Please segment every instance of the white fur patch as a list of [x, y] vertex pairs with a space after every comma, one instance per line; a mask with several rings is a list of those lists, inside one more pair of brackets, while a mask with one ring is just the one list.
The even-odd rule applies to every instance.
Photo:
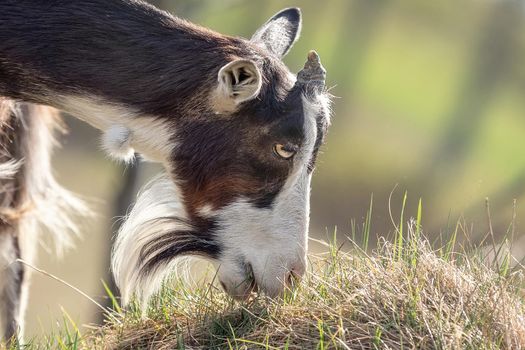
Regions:
[[18, 171], [20, 166], [21, 166], [21, 161], [19, 161], [11, 160], [11, 161], [4, 163], [0, 164], [0, 179], [11, 179], [15, 176]]
[[198, 211], [199, 215], [205, 218], [209, 218], [211, 217], [213, 213], [213, 209], [211, 205], [206, 204], [204, 205], [198, 209]]
[[[50, 123], [55, 123], [53, 112], [49, 107], [28, 105], [28, 113], [20, 114], [21, 122], [31, 126], [29, 131], [32, 135], [24, 139], [25, 143], [21, 146], [25, 148], [26, 158], [22, 160], [26, 168], [31, 171], [26, 172], [25, 186], [27, 193], [28, 201], [32, 206], [37, 222], [31, 223], [30, 219], [23, 221], [23, 225], [31, 226], [21, 229], [22, 234], [21, 238], [22, 250], [27, 252], [33, 250], [35, 237], [34, 232], [37, 225], [54, 238], [55, 246], [58, 255], [62, 254], [63, 249], [74, 246], [73, 239], [68, 233], [78, 236], [80, 230], [79, 223], [79, 217], [88, 216], [92, 213], [82, 200], [78, 199], [74, 194], [60, 186], [56, 181], [52, 173], [51, 164], [51, 147], [55, 142], [54, 137], [50, 129]], [[31, 123], [25, 120], [31, 117]]]
[[241, 199], [217, 212], [221, 229], [216, 235], [224, 248], [221, 258], [218, 274], [220, 279], [227, 287], [231, 294], [244, 295], [242, 288], [246, 288], [246, 274], [239, 262], [243, 261], [251, 265], [255, 279], [260, 288], [271, 296], [278, 295], [283, 288], [283, 284], [288, 273], [293, 269], [299, 274], [305, 271], [307, 246], [307, 235], [309, 220], [309, 192], [311, 175], [307, 174], [305, 170], [278, 196], [272, 209], [263, 209], [254, 207], [252, 203]]
[[[116, 283], [121, 292], [123, 303], [127, 304], [134, 294], [142, 303], [143, 307], [147, 307], [147, 302], [151, 295], [155, 293], [161, 285], [162, 281], [174, 270], [179, 260], [177, 259], [152, 271], [146, 275], [139, 273], [142, 265], [141, 256], [141, 249], [150, 243], [155, 242], [168, 233], [180, 230], [187, 230], [191, 228], [182, 221], [178, 221], [170, 218], [179, 218], [184, 219], [188, 216], [180, 200], [180, 194], [172, 179], [166, 176], [162, 176], [150, 182], [139, 195], [136, 203], [119, 230], [115, 240], [112, 257], [112, 269]], [[180, 242], [184, 243], [182, 236]]]
[[303, 109], [306, 115], [310, 118], [314, 118], [321, 113], [327, 118], [328, 125], [330, 123], [331, 111], [331, 103], [329, 94], [320, 94], [315, 96], [315, 100], [310, 99], [303, 95]]
[[109, 155], [117, 160], [122, 160], [126, 162], [131, 162], [134, 158], [135, 152], [131, 145], [132, 141], [131, 139], [132, 133], [130, 129], [124, 126], [120, 125], [112, 125], [109, 129], [104, 132], [102, 141], [102, 145], [104, 149]]
[[174, 130], [173, 126], [161, 119], [159, 119], [152, 117], [144, 116], [142, 117], [137, 117], [126, 122], [125, 124], [132, 132], [131, 141], [132, 139], [131, 146], [147, 160], [158, 162], [165, 164], [169, 159], [173, 150], [176, 146], [176, 142], [172, 137]]
[[[172, 125], [158, 118], [151, 116], [140, 115], [137, 111], [115, 104], [108, 103], [97, 97], [63, 96], [57, 101], [60, 108], [97, 128], [105, 133], [103, 145], [105, 149], [109, 151], [111, 156], [117, 156], [123, 152], [124, 158], [129, 157], [132, 149], [143, 155], [146, 159], [162, 163], [166, 163], [176, 145], [172, 139], [173, 129]], [[125, 142], [119, 144], [120, 140]]]

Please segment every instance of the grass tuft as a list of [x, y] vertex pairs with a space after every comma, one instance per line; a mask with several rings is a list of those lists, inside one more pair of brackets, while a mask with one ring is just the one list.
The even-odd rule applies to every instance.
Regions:
[[[179, 280], [173, 280], [153, 301], [145, 317], [137, 306], [123, 313], [115, 297], [109, 292], [115, 310], [104, 326], [91, 329], [81, 336], [77, 327], [71, 322], [65, 322], [61, 333], [46, 337], [47, 341], [39, 347], [34, 340], [25, 349], [214, 349], [493, 349], [525, 349], [525, 302], [523, 265], [511, 266], [509, 257], [502, 259], [484, 257], [479, 250], [455, 252], [458, 227], [442, 247], [434, 250], [421, 231], [422, 204], [420, 200], [416, 218], [397, 226], [393, 243], [381, 238], [376, 249], [369, 253], [349, 237], [334, 237], [327, 245], [326, 253], [310, 257], [309, 269], [302, 283], [279, 300], [258, 297], [246, 303], [233, 302], [212, 283], [202, 283], [191, 287]], [[364, 228], [369, 234], [370, 220], [368, 214]]]
[[[501, 269], [490, 267], [479, 256], [469, 257], [465, 254], [452, 253], [440, 254], [434, 250], [420, 232], [419, 219], [410, 221], [405, 229], [403, 244], [381, 241], [375, 251], [369, 255], [358, 248], [345, 253], [334, 239], [325, 255], [311, 257], [310, 269], [303, 283], [280, 300], [270, 300], [260, 297], [245, 304], [234, 303], [214, 287], [206, 284], [191, 290], [179, 281], [159, 295], [144, 320], [138, 311], [121, 315], [120, 324], [112, 321], [83, 338], [83, 346], [88, 348], [141, 349], [318, 349], [397, 349], [406, 348], [429, 349], [514, 349], [525, 348], [525, 306], [523, 290], [523, 274], [518, 270], [501, 273]], [[348, 239], [347, 244], [356, 245]]]

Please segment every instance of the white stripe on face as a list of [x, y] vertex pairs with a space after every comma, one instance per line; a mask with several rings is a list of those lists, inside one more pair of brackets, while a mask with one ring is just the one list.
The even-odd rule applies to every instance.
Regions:
[[271, 296], [279, 295], [289, 274], [293, 270], [295, 275], [302, 275], [306, 267], [307, 240], [309, 220], [311, 174], [307, 170], [317, 136], [316, 116], [318, 112], [318, 106], [311, 103], [303, 96], [304, 126], [304, 143], [294, 159], [294, 168], [271, 208], [258, 208], [245, 199], [240, 199], [214, 213], [217, 218], [220, 229], [216, 236], [224, 250], [219, 261], [219, 278], [229, 293], [240, 298], [246, 297], [250, 290], [250, 282], [247, 278], [247, 266], [251, 267], [257, 286]]

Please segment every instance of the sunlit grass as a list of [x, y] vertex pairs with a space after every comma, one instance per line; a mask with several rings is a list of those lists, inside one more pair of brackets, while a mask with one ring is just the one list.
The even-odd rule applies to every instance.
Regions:
[[58, 333], [46, 336], [43, 342], [33, 341], [24, 349], [284, 349], [517, 349], [525, 347], [525, 311], [523, 266], [514, 263], [507, 250], [495, 245], [490, 253], [483, 249], [457, 248], [456, 240], [462, 229], [460, 222], [442, 247], [432, 248], [421, 230], [422, 206], [420, 201], [415, 218], [407, 219], [408, 213], [403, 211], [396, 222], [393, 240], [380, 239], [376, 248], [370, 253], [365, 250], [367, 240], [356, 244], [355, 237], [369, 237], [371, 225], [368, 214], [363, 225], [353, 225], [352, 236], [333, 235], [326, 245], [326, 253], [310, 256], [309, 270], [302, 284], [275, 301], [259, 296], [245, 303], [234, 302], [209, 281], [191, 287], [176, 278], [154, 300], [145, 314], [135, 305], [125, 312], [119, 309], [117, 298], [107, 289], [115, 309], [104, 326], [85, 331], [81, 336], [79, 329], [66, 315]]

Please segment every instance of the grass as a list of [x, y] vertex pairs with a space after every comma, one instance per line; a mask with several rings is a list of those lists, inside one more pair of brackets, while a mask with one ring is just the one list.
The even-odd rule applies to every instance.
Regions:
[[155, 299], [145, 315], [135, 306], [125, 313], [120, 309], [117, 299], [106, 289], [114, 307], [104, 326], [89, 329], [81, 335], [79, 328], [65, 315], [60, 331], [20, 348], [29, 349], [304, 349], [525, 349], [525, 300], [523, 266], [519, 263], [512, 266], [510, 254], [504, 249], [494, 248], [490, 260], [481, 249], [455, 247], [460, 224], [442, 247], [433, 248], [421, 231], [421, 202], [415, 219], [405, 220], [403, 211], [395, 230], [393, 242], [382, 239], [370, 254], [363, 249], [369, 241], [355, 243], [355, 236], [370, 237], [370, 215], [366, 216], [365, 222], [360, 228], [353, 224], [352, 236], [341, 239], [334, 234], [325, 254], [311, 256], [308, 272], [302, 284], [278, 300], [270, 300], [260, 296], [246, 303], [234, 302], [217, 289], [213, 283], [203, 283], [191, 287], [176, 278]]

